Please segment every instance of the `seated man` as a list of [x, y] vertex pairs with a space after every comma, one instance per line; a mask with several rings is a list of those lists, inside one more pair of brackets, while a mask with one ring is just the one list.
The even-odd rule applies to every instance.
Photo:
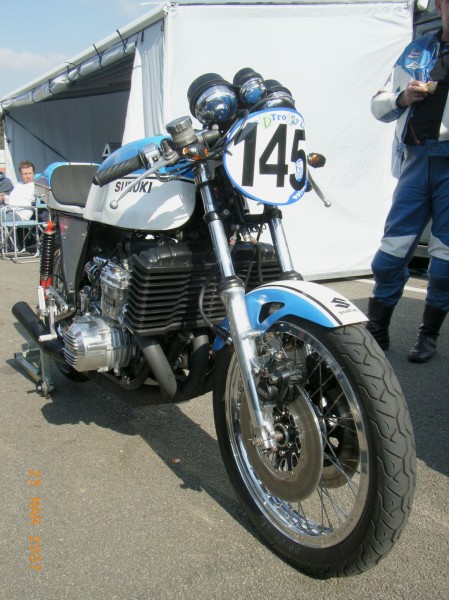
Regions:
[[[35, 167], [30, 161], [26, 160], [19, 163], [19, 170], [23, 181], [17, 183], [10, 192], [8, 196], [4, 196], [4, 202], [6, 207], [6, 220], [27, 221], [35, 218], [35, 210], [21, 207], [32, 207], [35, 202], [35, 191], [34, 187]], [[22, 229], [17, 228], [16, 233], [17, 247], [25, 247], [25, 239], [33, 244], [36, 240], [34, 235], [30, 235], [30, 231], [26, 232]], [[11, 243], [9, 240], [8, 245], [11, 251]]]
[[[7, 205], [12, 208], [19, 207], [33, 206], [35, 199], [34, 181], [35, 171], [34, 165], [30, 161], [24, 160], [19, 165], [19, 170], [22, 178], [22, 182], [18, 182], [14, 187], [6, 201]], [[18, 216], [22, 220], [28, 220], [33, 218], [34, 214], [33, 210], [24, 209], [16, 211], [16, 220]]]

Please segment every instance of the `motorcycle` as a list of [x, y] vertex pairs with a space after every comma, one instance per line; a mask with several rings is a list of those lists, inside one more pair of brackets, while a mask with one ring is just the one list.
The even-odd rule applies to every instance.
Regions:
[[200, 76], [190, 85], [187, 95], [190, 111], [203, 128], [195, 129], [189, 115], [166, 124], [167, 135], [145, 138], [120, 147], [101, 164], [52, 163], [37, 183], [51, 214], [41, 238], [40, 284], [36, 311], [22, 301], [14, 305], [13, 313], [36, 345], [40, 363], [35, 373], [41, 395], [48, 396], [54, 392], [50, 361], [70, 380], [93, 380], [132, 405], [149, 405], [187, 401], [211, 392], [219, 446], [229, 478], [247, 514], [270, 547], [302, 572], [321, 578], [358, 574], [372, 567], [389, 552], [405, 527], [414, 497], [416, 462], [413, 432], [405, 399], [391, 365], [365, 327], [366, 316], [350, 301], [322, 285], [304, 280], [294, 267], [283, 226], [281, 207], [292, 204], [312, 189], [327, 203], [310, 170], [324, 165], [326, 159], [318, 153], [307, 153], [304, 121], [289, 90], [276, 80], [266, 80], [252, 69], [243, 68], [230, 83], [214, 72]]

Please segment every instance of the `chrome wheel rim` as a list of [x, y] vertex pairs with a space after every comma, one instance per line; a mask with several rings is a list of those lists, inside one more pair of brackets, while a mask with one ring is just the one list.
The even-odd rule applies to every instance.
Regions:
[[[284, 352], [296, 378], [294, 400], [282, 409], [274, 405], [272, 412], [274, 429], [285, 427], [287, 423], [294, 432], [280, 440], [288, 439], [292, 447], [288, 456], [279, 454], [279, 446], [273, 451], [260, 450], [252, 444], [248, 407], [235, 354], [230, 363], [225, 395], [227, 425], [231, 446], [238, 470], [260, 511], [271, 524], [289, 538], [303, 545], [322, 548], [332, 546], [347, 538], [357, 525], [363, 512], [368, 493], [369, 463], [366, 435], [358, 399], [343, 369], [319, 340], [308, 331], [289, 323], [276, 323], [265, 337], [264, 343], [275, 350]], [[302, 469], [298, 468], [304, 449], [307, 453]], [[308, 428], [308, 436], [301, 438], [296, 432]]]

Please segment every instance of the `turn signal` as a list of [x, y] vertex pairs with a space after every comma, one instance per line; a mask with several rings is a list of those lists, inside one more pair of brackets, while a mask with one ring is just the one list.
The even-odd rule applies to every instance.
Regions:
[[207, 148], [204, 144], [200, 144], [190, 144], [182, 149], [182, 153], [186, 158], [197, 161], [205, 160], [208, 156], [209, 152]]
[[324, 166], [326, 162], [326, 158], [322, 155], [317, 153], [311, 153], [307, 155], [307, 164], [312, 167], [315, 168], [319, 168]]

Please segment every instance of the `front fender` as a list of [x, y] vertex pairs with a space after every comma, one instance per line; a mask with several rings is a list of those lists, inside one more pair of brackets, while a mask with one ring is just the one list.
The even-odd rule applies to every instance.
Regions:
[[366, 317], [351, 301], [322, 285], [304, 281], [281, 280], [264, 285], [248, 293], [246, 299], [249, 317], [253, 328], [263, 333], [276, 321], [287, 315], [294, 315], [325, 327], [331, 328], [368, 321]]
[[[252, 328], [262, 334], [270, 328], [274, 322], [288, 315], [293, 315], [310, 321], [324, 327], [333, 328], [346, 325], [365, 322], [369, 319], [349, 300], [324, 286], [310, 282], [291, 280], [281, 280], [260, 286], [246, 295], [246, 304], [249, 318]], [[217, 338], [214, 344], [214, 350], [218, 350], [224, 346], [223, 339]], [[227, 319], [223, 326], [228, 329]]]

